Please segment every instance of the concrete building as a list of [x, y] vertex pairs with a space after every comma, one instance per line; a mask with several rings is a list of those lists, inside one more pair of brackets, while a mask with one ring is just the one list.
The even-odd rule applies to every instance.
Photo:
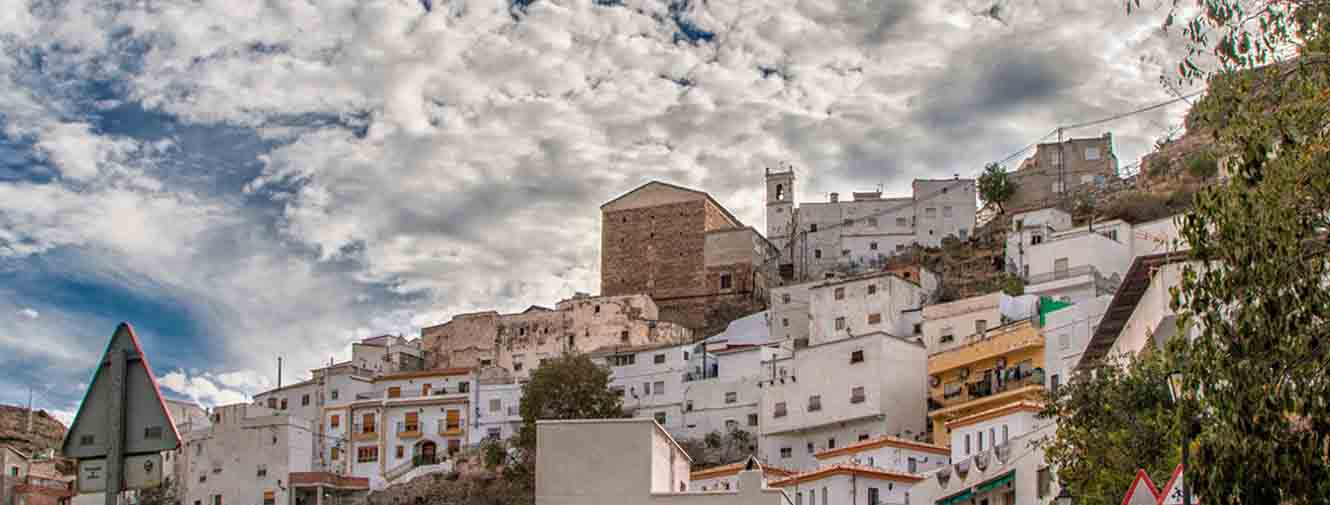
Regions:
[[371, 391], [324, 406], [322, 419], [324, 438], [329, 440], [323, 457], [328, 463], [328, 471], [335, 475], [349, 475], [367, 479], [372, 489], [378, 489], [411, 473], [419, 467], [442, 471], [451, 468], [449, 457], [462, 449], [467, 439], [468, 413], [474, 401], [475, 379], [470, 369], [442, 369], [377, 376], [373, 379]]
[[0, 445], [0, 505], [68, 505], [76, 494], [72, 477], [65, 477], [56, 470], [56, 461], [52, 454], [28, 454], [8, 445]]
[[950, 449], [944, 446], [890, 436], [882, 436], [834, 449], [827, 450], [814, 454], [821, 466], [844, 464], [872, 467], [899, 473], [918, 474], [942, 467], [949, 463]]
[[964, 239], [974, 230], [977, 197], [975, 179], [916, 179], [912, 185], [912, 193], [909, 197], [883, 198], [880, 191], [853, 193], [853, 199], [842, 201], [837, 193], [831, 193], [827, 202], [797, 202], [796, 177], [792, 167], [775, 170], [768, 169], [765, 174], [767, 205], [767, 237], [779, 252], [782, 277], [798, 282], [824, 277], [828, 273], [884, 266], [887, 258], [913, 244], [935, 247], [948, 235]]
[[962, 346], [974, 336], [1010, 322], [1034, 317], [1038, 311], [1037, 298], [1032, 296], [1012, 297], [999, 292], [944, 303], [925, 306], [921, 311], [921, 332], [930, 355]]
[[424, 347], [421, 339], [409, 339], [393, 335], [383, 335], [376, 337], [368, 338], [352, 344], [352, 362], [361, 368], [368, 370], [375, 374], [387, 374], [425, 370], [427, 364]]
[[745, 431], [753, 436], [754, 444], [759, 431], [760, 419], [759, 410], [762, 391], [757, 384], [768, 375], [768, 370], [762, 365], [783, 353], [779, 347], [771, 345], [754, 346], [730, 348], [705, 354], [709, 362], [705, 367], [716, 372], [704, 376], [694, 375], [682, 384], [683, 392], [682, 427], [671, 433], [682, 439], [700, 439], [713, 432], [724, 434], [734, 431]]
[[522, 384], [514, 380], [510, 372], [499, 367], [490, 367], [480, 371], [478, 375], [476, 401], [472, 416], [472, 428], [469, 432], [468, 443], [473, 445], [482, 443], [485, 439], [504, 440], [516, 435], [521, 426], [520, 404], [522, 396]]
[[602, 205], [601, 292], [607, 296], [645, 293], [660, 307], [661, 319], [681, 324], [704, 335], [718, 333], [730, 321], [765, 309], [768, 290], [777, 284], [777, 250], [760, 233], [742, 223], [707, 193], [653, 180]]
[[237, 404], [217, 407], [212, 412], [210, 426], [186, 434], [182, 457], [187, 458], [186, 492], [180, 501], [185, 504], [198, 505], [244, 504], [249, 503], [269, 505], [294, 503], [291, 474], [312, 473], [313, 449], [317, 427], [309, 421], [261, 405]]
[[1047, 207], [1013, 214], [1011, 220], [1011, 228], [1008, 232], [1005, 249], [1006, 271], [1010, 273], [1025, 276], [1029, 263], [1026, 257], [1026, 248], [1043, 243], [1056, 232], [1072, 228], [1072, 214], [1055, 207]]
[[753, 461], [751, 470], [740, 471], [734, 489], [701, 491], [691, 483], [691, 459], [666, 431], [651, 419], [537, 421], [536, 505], [788, 505], [789, 501], [783, 492], [766, 486], [760, 465]]
[[[1034, 418], [1034, 428], [1018, 436], [1013, 433], [1009, 439], [996, 445], [986, 445], [982, 451], [973, 450], [971, 456], [953, 460], [951, 464], [924, 474], [924, 478], [911, 489], [915, 499], [912, 503], [944, 505], [980, 504], [1005, 505], [1046, 505], [1053, 502], [1060, 489], [1054, 477], [1054, 469], [1045, 463], [1043, 444], [1036, 442], [1044, 438], [1055, 436], [1056, 422]], [[963, 438], [951, 442], [952, 447], [964, 445]], [[959, 428], [956, 434], [964, 434]]]
[[701, 354], [696, 344], [667, 344], [652, 346], [628, 347], [611, 347], [587, 354], [595, 362], [607, 367], [611, 372], [610, 388], [623, 395], [623, 409], [634, 417], [651, 418], [672, 433], [678, 433], [683, 426], [683, 383], [692, 378], [691, 372], [696, 369], [701, 370]]
[[579, 294], [571, 298], [559, 301], [553, 309], [535, 306], [514, 314], [502, 314], [492, 311], [456, 315], [448, 322], [422, 329], [423, 348], [427, 350], [428, 368], [482, 367], [497, 366], [510, 370], [518, 380], [524, 379], [544, 360], [556, 357], [567, 351], [586, 352], [614, 345], [638, 346], [690, 342], [694, 333], [681, 325], [662, 320], [660, 310], [651, 297], [641, 294], [628, 294], [616, 296], [593, 296]]
[[1006, 205], [1009, 210], [1047, 207], [1065, 193], [1079, 186], [1092, 184], [1101, 185], [1119, 177], [1118, 170], [1119, 162], [1115, 152], [1111, 133], [1106, 133], [1101, 137], [1067, 139], [1061, 143], [1055, 142], [1038, 144], [1035, 153], [1024, 161], [1010, 176], [1017, 186], [1015, 193]]
[[[739, 474], [747, 469], [748, 462], [739, 462], [691, 472], [690, 488], [702, 491], [726, 491], [738, 489], [739, 479]], [[759, 464], [759, 469], [764, 479], [768, 483], [795, 475], [797, 473], [790, 470], [765, 464]]]
[[1135, 259], [1124, 280], [1104, 310], [1100, 324], [1094, 329], [1075, 369], [1080, 371], [1092, 368], [1118, 356], [1137, 353], [1149, 347], [1161, 348], [1167, 340], [1177, 334], [1177, 315], [1170, 307], [1171, 295], [1169, 290], [1180, 285], [1183, 271], [1189, 263], [1184, 252], [1144, 255]]
[[1024, 262], [1021, 266], [1026, 294], [1048, 297], [1066, 302], [1077, 303], [1113, 292], [1132, 260], [1131, 226], [1119, 219], [1055, 232], [1041, 242], [1026, 247], [1022, 258]]
[[[933, 296], [933, 292], [925, 289], [917, 282], [903, 279], [900, 273], [878, 272], [784, 286], [773, 289], [771, 307], [773, 336], [799, 346], [833, 341], [851, 333], [859, 334], [880, 331], [900, 336], [912, 336], [916, 319], [911, 312], [920, 308]], [[922, 269], [923, 279], [934, 279], [931, 285], [936, 286], [935, 276]]]
[[869, 466], [862, 466], [845, 463], [825, 466], [812, 471], [789, 477], [770, 483], [771, 487], [782, 489], [792, 497], [794, 505], [847, 504], [911, 504], [911, 487], [924, 479], [916, 475], [891, 471]]
[[944, 444], [952, 442], [948, 422], [1024, 400], [1034, 401], [1042, 397], [1045, 383], [1044, 358], [1044, 336], [1036, 324], [1027, 318], [978, 332], [958, 340], [955, 346], [929, 353], [928, 361], [930, 418], [934, 444]]
[[1104, 295], [1044, 314], [1042, 326], [1045, 337], [1045, 368], [1049, 389], [1055, 393], [1059, 387], [1069, 381], [1087, 346], [1091, 337], [1095, 332], [1112, 299], [1112, 295]]
[[926, 358], [923, 344], [881, 332], [875, 332], [795, 349], [789, 357], [778, 357], [768, 364], [775, 378], [762, 381], [759, 455], [775, 464], [802, 471], [816, 468], [814, 453], [885, 435], [911, 438], [926, 431]]

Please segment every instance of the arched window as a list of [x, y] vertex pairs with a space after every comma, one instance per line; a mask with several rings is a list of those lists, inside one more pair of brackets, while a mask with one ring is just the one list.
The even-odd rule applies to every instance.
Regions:
[[782, 184], [776, 184], [776, 201], [784, 201], [784, 192]]

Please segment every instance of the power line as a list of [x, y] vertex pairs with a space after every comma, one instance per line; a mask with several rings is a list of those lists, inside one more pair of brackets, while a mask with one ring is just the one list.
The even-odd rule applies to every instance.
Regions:
[[1117, 114], [1099, 119], [1060, 127], [1064, 129], [1073, 129], [1096, 125], [1112, 121], [1133, 115], [1167, 106], [1180, 101], [1184, 101], [1190, 98], [1201, 94], [1205, 90], [1199, 90], [1194, 92], [1184, 95], [1159, 103], [1143, 107], [1130, 111]]

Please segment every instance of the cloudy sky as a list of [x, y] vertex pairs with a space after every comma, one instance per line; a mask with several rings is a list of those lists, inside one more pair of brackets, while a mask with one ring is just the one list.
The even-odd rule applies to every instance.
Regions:
[[[169, 395], [197, 399], [205, 405], [237, 401], [275, 382], [276, 356], [286, 357], [288, 381], [320, 362], [348, 357], [350, 340], [386, 332], [409, 334], [464, 310], [519, 308], [598, 288], [599, 204], [651, 178], [707, 190], [744, 220], [762, 228], [762, 167], [788, 160], [800, 171], [800, 199], [882, 185], [888, 193], [905, 193], [912, 178], [970, 175], [1055, 128], [1170, 99], [1176, 94], [1158, 81], [1175, 64], [1181, 42], [1158, 32], [1159, 12], [1127, 16], [1120, 0], [845, 0], [462, 0], [120, 1], [0, 0], [0, 402], [21, 403], [34, 386], [38, 406], [67, 416], [74, 411], [90, 371], [117, 321], [134, 324]], [[1180, 121], [1185, 103], [1070, 134], [1093, 137], [1112, 130], [1124, 166]]]

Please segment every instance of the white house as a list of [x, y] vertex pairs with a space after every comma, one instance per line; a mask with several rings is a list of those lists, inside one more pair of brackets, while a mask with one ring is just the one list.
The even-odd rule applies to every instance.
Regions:
[[716, 374], [704, 378], [696, 376], [682, 384], [683, 392], [682, 427], [671, 432], [680, 438], [701, 438], [712, 432], [724, 434], [737, 430], [749, 432], [756, 439], [760, 422], [759, 410], [761, 391], [757, 384], [769, 375], [769, 369], [762, 364], [786, 353], [779, 346], [771, 345], [738, 346], [702, 355], [715, 364]]
[[853, 192], [853, 199], [841, 200], [838, 193], [831, 193], [825, 202], [796, 202], [796, 177], [792, 168], [765, 172], [767, 238], [780, 250], [782, 269], [787, 278], [805, 280], [820, 278], [830, 272], [882, 264], [886, 258], [916, 243], [935, 247], [948, 235], [966, 240], [974, 228], [977, 208], [975, 179], [915, 179], [910, 196], [883, 199], [881, 191]]
[[969, 298], [925, 306], [922, 310], [921, 330], [924, 342], [930, 354], [939, 353], [965, 345], [965, 337], [982, 333], [988, 329], [999, 327], [1007, 322], [1029, 318], [1035, 315], [1038, 309], [1037, 298], [1028, 295], [1016, 297], [1009, 296], [1001, 292], [994, 292]]
[[480, 371], [472, 418], [472, 427], [468, 435], [468, 443], [474, 445], [482, 442], [487, 439], [501, 440], [516, 436], [521, 424], [520, 405], [522, 394], [522, 384], [514, 380], [509, 371], [499, 367], [490, 367]]
[[1113, 292], [1132, 260], [1131, 226], [1119, 219], [1056, 232], [1044, 241], [1026, 248], [1022, 273], [1026, 282], [1025, 293], [1076, 303]]
[[186, 435], [183, 447], [187, 483], [182, 503], [197, 505], [251, 504], [271, 505], [293, 503], [290, 486], [291, 474], [312, 472], [314, 427], [310, 421], [258, 405], [237, 404], [217, 407], [213, 410], [210, 426], [193, 430]]
[[1050, 207], [1013, 214], [1011, 221], [1011, 229], [1007, 235], [1005, 254], [1007, 272], [1021, 274], [1028, 263], [1025, 258], [1025, 252], [1028, 247], [1040, 244], [1058, 231], [1072, 228], [1072, 218], [1069, 213], [1055, 207]]
[[822, 466], [845, 464], [872, 467], [900, 473], [917, 474], [939, 468], [948, 464], [951, 452], [950, 448], [923, 442], [891, 436], [882, 436], [840, 447], [819, 452], [814, 455]]
[[[1018, 436], [1014, 434], [1015, 428], [1009, 426], [1010, 437], [996, 445], [989, 443], [994, 432], [989, 424], [982, 427], [988, 441], [981, 452], [977, 447], [979, 424], [958, 427], [952, 434], [952, 448], [963, 447], [966, 434], [972, 437], [971, 455], [959, 458], [954, 456], [950, 464], [923, 474], [924, 479], [911, 488], [913, 503], [943, 505], [996, 504], [1009, 505], [1046, 505], [1051, 503], [1060, 490], [1054, 478], [1054, 470], [1045, 462], [1043, 444], [1033, 442], [1055, 435], [1056, 423], [1031, 416], [1028, 412], [1016, 412], [1014, 416], [1027, 418], [1034, 423], [1032, 429]], [[1013, 427], [1016, 419], [1002, 420], [995, 418], [986, 422], [1004, 422]], [[959, 418], [952, 423], [969, 422]]]
[[923, 343], [896, 337], [880, 331], [844, 339], [795, 349], [791, 357], [778, 357], [769, 364], [775, 372], [774, 377], [762, 382], [759, 455], [774, 464], [800, 470], [816, 468], [815, 453], [884, 435], [911, 437], [926, 432], [927, 365]]
[[739, 473], [732, 488], [702, 490], [691, 481], [691, 459], [667, 432], [650, 418], [629, 419], [537, 421], [536, 505], [789, 505], [788, 498], [778, 489], [768, 488], [760, 465], [753, 461]]
[[883, 332], [898, 336], [912, 335], [913, 325], [904, 314], [909, 310], [921, 307], [931, 294], [923, 291], [919, 284], [901, 279], [896, 274], [884, 272], [826, 281], [809, 289], [810, 333], [808, 343], [813, 345], [831, 342], [856, 334]]
[[623, 394], [623, 407], [635, 417], [650, 417], [672, 433], [684, 427], [682, 413], [683, 385], [688, 374], [695, 368], [701, 368], [701, 357], [695, 344], [665, 344], [623, 347], [608, 347], [588, 353], [592, 360], [611, 369], [610, 388]]
[[892, 504], [927, 503], [911, 501], [911, 487], [925, 479], [921, 476], [873, 467], [843, 463], [830, 465], [769, 483], [771, 487], [782, 489], [791, 497], [793, 505], [872, 504], [884, 505]]
[[1044, 366], [1050, 389], [1054, 391], [1069, 380], [1097, 327], [1112, 299], [1113, 295], [1103, 295], [1098, 297], [1080, 302], [1045, 314], [1042, 326], [1045, 337], [1045, 355]]

